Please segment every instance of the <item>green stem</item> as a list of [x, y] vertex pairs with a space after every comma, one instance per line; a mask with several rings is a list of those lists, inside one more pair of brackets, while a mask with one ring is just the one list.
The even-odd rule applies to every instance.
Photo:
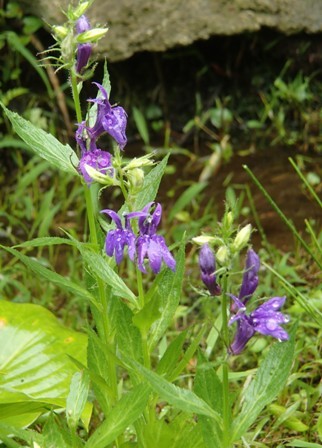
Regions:
[[[223, 395], [223, 448], [229, 448], [230, 424], [230, 413], [229, 390], [229, 369], [228, 364], [227, 357], [226, 355], [222, 365], [222, 373]], [[223, 344], [225, 353], [226, 353], [229, 339], [227, 304], [228, 306], [227, 293], [227, 278], [228, 277], [224, 276], [222, 288], [222, 332]]]
[[[110, 331], [111, 326], [110, 326], [108, 314], [108, 303], [105, 285], [101, 279], [97, 279], [98, 293], [98, 297], [103, 310], [102, 314], [93, 313], [93, 316], [97, 322], [97, 328], [102, 330], [103, 334], [100, 335], [109, 348], [115, 351], [114, 337]], [[94, 247], [96, 252], [99, 253], [99, 248], [97, 231], [95, 214], [94, 203], [89, 186], [84, 186], [84, 192], [86, 204], [87, 217], [89, 226], [90, 236], [90, 240]], [[82, 115], [79, 94], [77, 84], [77, 79], [74, 73], [71, 70], [70, 75], [72, 91], [75, 106], [76, 118], [79, 123], [82, 121]], [[114, 402], [117, 400], [117, 382], [116, 367], [113, 359], [111, 358], [108, 366], [109, 372], [109, 377], [111, 384], [111, 389], [113, 393]]]

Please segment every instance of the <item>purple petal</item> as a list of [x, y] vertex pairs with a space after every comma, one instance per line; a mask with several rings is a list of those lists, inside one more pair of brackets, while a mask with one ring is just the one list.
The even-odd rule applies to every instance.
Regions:
[[76, 33], [79, 34], [90, 30], [91, 28], [90, 23], [88, 19], [85, 15], [82, 15], [76, 22]]
[[152, 237], [153, 240], [157, 242], [158, 245], [161, 250], [161, 254], [164, 262], [172, 271], [175, 271], [176, 267], [176, 261], [169, 250], [163, 237], [164, 236], [156, 235]]
[[160, 249], [159, 244], [152, 239], [150, 239], [148, 246], [147, 253], [149, 261], [150, 266], [153, 272], [156, 274], [160, 271], [162, 262], [162, 252]]
[[253, 327], [248, 321], [247, 317], [245, 316], [237, 322], [237, 330], [233, 341], [228, 350], [230, 354], [236, 355], [242, 352], [250, 338], [254, 335], [255, 331]]
[[137, 240], [137, 257], [138, 267], [143, 273], [147, 272], [145, 267], [144, 264], [144, 260], [147, 253], [149, 241], [149, 237], [145, 236], [139, 236]]
[[201, 272], [201, 278], [203, 282], [208, 289], [211, 294], [215, 296], [220, 295], [221, 291], [220, 286], [217, 284], [215, 272], [216, 268], [215, 257], [213, 252], [210, 248], [208, 244], [204, 244], [201, 248], [199, 255], [199, 264]]
[[92, 46], [89, 42], [84, 44], [79, 44], [77, 47], [77, 54], [76, 69], [77, 74], [81, 74], [83, 70], [87, 65], [92, 51]]
[[125, 132], [127, 124], [127, 115], [124, 109], [120, 106], [114, 107], [107, 113], [103, 116], [101, 123], [105, 131], [109, 133], [115, 140], [121, 149], [125, 147], [127, 140]]
[[110, 209], [105, 209], [100, 211], [102, 212], [100, 213], [104, 213], [108, 215], [114, 222], [116, 224], [117, 228], [122, 230], [123, 228], [122, 223], [120, 218], [116, 212]]
[[258, 274], [260, 267], [260, 261], [258, 256], [253, 249], [249, 249], [247, 253], [245, 267], [245, 271], [244, 271], [242, 283], [239, 295], [239, 299], [245, 304], [247, 303], [252, 295], [256, 289], [258, 285]]
[[105, 250], [107, 255], [111, 257], [112, 257], [115, 249], [115, 230], [111, 230], [113, 231], [108, 232], [106, 236], [105, 243]]

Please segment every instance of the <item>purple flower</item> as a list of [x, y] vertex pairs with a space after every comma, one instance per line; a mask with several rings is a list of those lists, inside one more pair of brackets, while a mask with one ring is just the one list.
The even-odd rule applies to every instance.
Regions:
[[[260, 267], [260, 260], [258, 254], [252, 249], [248, 249], [246, 257], [245, 268], [243, 276], [242, 283], [238, 297], [239, 300], [245, 305], [249, 300], [258, 286], [258, 274]], [[231, 311], [236, 312], [238, 308], [235, 303], [231, 303]]]
[[131, 261], [135, 261], [134, 260], [136, 253], [136, 249], [135, 242], [136, 238], [134, 233], [130, 225], [129, 221], [125, 216], [125, 227], [123, 227], [120, 217], [112, 210], [107, 209], [100, 211], [109, 215], [116, 225], [117, 228], [108, 232], [106, 237], [105, 244], [105, 248], [107, 255], [111, 257], [115, 255], [116, 264], [120, 264], [123, 260], [125, 247], [128, 246], [128, 254]]
[[[127, 122], [127, 115], [124, 109], [120, 106], [111, 106], [110, 102], [109, 102], [107, 93], [103, 86], [97, 83], [93, 83], [100, 89], [102, 95], [99, 98], [87, 100], [97, 104], [97, 112], [95, 124], [91, 127], [87, 126], [85, 121], [78, 124], [75, 136], [77, 142], [82, 152], [90, 150], [96, 149], [96, 140], [105, 132], [109, 133], [115, 140], [122, 151], [127, 142], [126, 134], [125, 134]], [[89, 145], [86, 144], [89, 139]]]
[[[171, 270], [175, 271], [176, 266], [176, 262], [169, 250], [165, 242], [164, 237], [156, 234], [156, 231], [161, 219], [162, 213], [162, 206], [158, 203], [150, 202], [143, 208], [138, 220], [139, 230], [140, 234], [136, 243], [138, 268], [144, 273], [146, 273], [146, 269], [144, 263], [146, 257], [149, 261], [150, 266], [155, 275], [159, 272], [163, 261]], [[151, 214], [150, 211], [153, 206], [155, 206], [154, 210]], [[131, 212], [128, 216], [132, 216]]]
[[86, 165], [90, 166], [96, 170], [103, 174], [108, 174], [113, 175], [113, 169], [111, 163], [111, 154], [105, 151], [99, 149], [95, 149], [91, 151], [84, 152], [79, 164], [78, 168], [87, 184], [91, 183], [93, 179], [88, 173], [86, 169]]
[[[76, 73], [81, 74], [83, 70], [87, 65], [92, 51], [92, 45], [89, 43], [82, 44], [78, 44], [77, 49]], [[76, 34], [80, 34], [91, 29], [90, 24], [86, 16], [82, 15], [76, 22]]]
[[[174, 272], [176, 263], [167, 246], [163, 237], [156, 234], [157, 227], [161, 219], [162, 211], [162, 206], [158, 203], [151, 202], [141, 211], [131, 212], [124, 215], [125, 221], [125, 226], [123, 227], [119, 216], [113, 210], [102, 210], [103, 213], [107, 213], [116, 224], [117, 229], [109, 231], [106, 237], [106, 252], [109, 257], [115, 255], [117, 265], [122, 261], [125, 247], [128, 246], [128, 251], [129, 257], [133, 262], [136, 257], [138, 267], [143, 273], [147, 272], [144, 262], [147, 257], [152, 270], [156, 275], [160, 270], [163, 261]], [[130, 220], [138, 217], [139, 236], [135, 235], [130, 224]], [[150, 210], [155, 205], [153, 213], [151, 215]]]
[[229, 325], [237, 321], [237, 330], [233, 341], [228, 350], [230, 354], [239, 354], [244, 348], [251, 337], [257, 332], [265, 335], [269, 335], [282, 341], [288, 340], [288, 334], [280, 325], [288, 322], [290, 318], [279, 311], [287, 297], [273, 297], [253, 311], [249, 314], [246, 314], [246, 305], [258, 286], [258, 273], [260, 266], [260, 261], [258, 256], [254, 250], [249, 249], [247, 253], [244, 273], [241, 288], [238, 297], [229, 294], [234, 302], [231, 307], [231, 311], [235, 313], [230, 320]]
[[242, 351], [251, 337], [257, 332], [265, 335], [269, 335], [281, 341], [284, 341], [289, 339], [288, 333], [279, 325], [289, 322], [289, 317], [279, 311], [286, 299], [286, 297], [273, 297], [250, 313], [248, 316], [246, 313], [246, 309], [243, 303], [236, 297], [232, 296], [238, 309], [237, 314], [231, 318], [229, 323], [230, 325], [237, 320], [237, 330], [233, 341], [228, 350], [230, 354], [236, 355], [242, 352]]
[[201, 248], [199, 255], [199, 265], [201, 273], [201, 278], [203, 282], [206, 286], [211, 294], [211, 295], [216, 296], [221, 294], [221, 290], [220, 286], [216, 283], [216, 277], [215, 273], [216, 269], [215, 257], [213, 252], [210, 248], [208, 244], [204, 244]]

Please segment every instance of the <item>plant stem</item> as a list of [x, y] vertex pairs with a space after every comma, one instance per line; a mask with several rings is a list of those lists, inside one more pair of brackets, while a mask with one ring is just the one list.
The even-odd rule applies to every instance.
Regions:
[[[110, 349], [111, 349], [115, 352], [114, 338], [110, 329], [111, 328], [108, 315], [108, 303], [105, 285], [101, 279], [97, 278], [98, 294], [99, 301], [102, 306], [103, 311], [102, 314], [93, 313], [93, 316], [97, 322], [97, 328], [102, 329], [103, 333], [101, 337]], [[91, 190], [86, 184], [84, 187], [84, 192], [86, 204], [86, 209], [90, 235], [90, 240], [94, 247], [96, 252], [99, 253], [99, 248], [97, 231], [94, 205], [94, 201], [92, 197]], [[70, 76], [72, 91], [75, 106], [76, 118], [79, 123], [82, 121], [82, 115], [76, 76], [71, 70]], [[109, 377], [111, 384], [111, 389], [113, 393], [114, 402], [117, 400], [117, 382], [116, 367], [113, 359], [110, 358], [110, 361], [108, 366], [109, 372]]]
[[[226, 355], [222, 365], [222, 373], [223, 395], [223, 448], [229, 448], [230, 422], [230, 414], [229, 391], [229, 371], [227, 359]], [[226, 352], [228, 344], [229, 336], [228, 328], [227, 299], [227, 278], [228, 277], [224, 276], [222, 288], [222, 335], [224, 350]]]

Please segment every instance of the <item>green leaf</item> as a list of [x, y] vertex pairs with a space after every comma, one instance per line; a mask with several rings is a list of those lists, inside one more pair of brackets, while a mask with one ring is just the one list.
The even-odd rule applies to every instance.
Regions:
[[38, 237], [40, 238], [35, 238], [33, 239], [14, 246], [14, 248], [20, 248], [39, 247], [56, 245], [65, 244], [75, 246], [76, 246], [75, 242], [67, 238], [55, 237]]
[[218, 413], [213, 410], [205, 401], [200, 398], [192, 391], [175, 386], [156, 373], [147, 369], [142, 365], [131, 359], [127, 359], [126, 362], [146, 380], [154, 391], [164, 400], [165, 400], [176, 408], [188, 413], [194, 413], [200, 415], [204, 415], [213, 419], [221, 423], [221, 418]]
[[116, 341], [121, 354], [126, 358], [131, 358], [139, 361], [143, 360], [141, 335], [139, 330], [133, 323], [133, 312], [116, 296], [111, 302], [111, 321], [113, 322]]
[[159, 187], [162, 178], [166, 168], [168, 159], [170, 154], [169, 154], [164, 157], [164, 159], [159, 163], [145, 176], [143, 186], [141, 190], [136, 197], [135, 205], [133, 209], [136, 210], [140, 210], [146, 205], [150, 202], [155, 200]]
[[308, 442], [303, 441], [298, 439], [295, 439], [285, 445], [288, 446], [296, 448], [322, 448], [322, 445], [320, 444]]
[[134, 387], [131, 391], [125, 394], [106, 417], [106, 419], [93, 434], [85, 445], [86, 448], [104, 448], [109, 444], [131, 424], [140, 417], [146, 406], [149, 398], [150, 390], [145, 384], [140, 384]]
[[76, 372], [73, 376], [71, 381], [69, 395], [68, 393], [66, 404], [66, 414], [68, 426], [75, 431], [77, 427], [80, 418], [84, 410], [86, 404], [89, 391], [90, 381], [88, 373], [85, 369], [81, 372]]
[[144, 116], [140, 110], [134, 106], [132, 108], [133, 118], [140, 135], [145, 144], [145, 145], [149, 145], [150, 142], [148, 129], [147, 127], [147, 123]]
[[156, 371], [159, 375], [163, 375], [168, 379], [173, 375], [171, 375], [179, 359], [182, 357], [183, 347], [187, 334], [187, 330], [184, 330], [170, 343], [158, 364]]
[[[31, 304], [18, 304], [0, 300], [0, 421], [19, 427], [29, 425], [40, 414], [54, 408], [65, 408], [66, 399], [68, 395], [71, 378], [77, 370], [69, 355], [83, 364], [86, 364], [86, 350], [87, 340], [86, 335], [70, 330], [61, 325], [52, 313], [40, 306]], [[87, 427], [91, 412], [91, 405], [87, 404], [81, 418]]]
[[136, 327], [140, 329], [143, 334], [147, 334], [149, 329], [153, 323], [161, 316], [160, 311], [157, 302], [152, 299], [147, 303], [145, 305], [142, 309], [133, 316], [133, 322]]
[[171, 323], [179, 303], [182, 292], [182, 285], [184, 273], [185, 249], [184, 239], [182, 241], [176, 259], [176, 271], [174, 272], [169, 269], [164, 269], [157, 277], [150, 291], [151, 296], [153, 297], [148, 300], [158, 301], [161, 313], [161, 317], [153, 326], [149, 343], [151, 351], [163, 335], [165, 331]]
[[35, 154], [48, 161], [53, 166], [62, 171], [70, 173], [74, 175], [78, 175], [76, 168], [79, 164], [79, 160], [76, 154], [70, 146], [62, 144], [52, 135], [35, 126], [27, 120], [6, 108], [1, 102], [0, 104], [3, 108], [5, 113], [11, 122], [14, 130]]
[[294, 334], [288, 342], [273, 344], [268, 354], [257, 371], [255, 378], [248, 387], [243, 397], [243, 405], [241, 410], [232, 425], [232, 441], [238, 440], [254, 422], [264, 407], [268, 404], [272, 402], [284, 386], [291, 370], [294, 354]]
[[96, 306], [99, 306], [94, 298], [88, 291], [77, 284], [73, 282], [66, 277], [58, 274], [55, 272], [48, 269], [33, 259], [27, 256], [22, 254], [18, 251], [12, 248], [0, 245], [0, 247], [13, 255], [21, 261], [38, 276], [42, 277], [59, 286], [64, 290], [69, 291], [74, 294], [78, 297], [84, 298], [88, 300]]
[[90, 271], [95, 277], [98, 277], [102, 280], [113, 289], [113, 293], [118, 296], [120, 296], [136, 306], [137, 306], [136, 298], [132, 291], [130, 290], [121, 278], [109, 265], [107, 261], [103, 256], [80, 247], [80, 251], [82, 255], [84, 262], [87, 264]]

